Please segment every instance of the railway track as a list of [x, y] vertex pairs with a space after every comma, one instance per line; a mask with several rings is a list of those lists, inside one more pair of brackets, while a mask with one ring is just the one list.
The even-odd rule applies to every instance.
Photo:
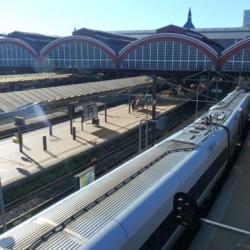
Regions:
[[42, 187], [37, 189], [32, 192], [13, 201], [5, 205], [5, 215], [7, 223], [7, 228], [10, 228], [16, 225], [40, 211], [46, 207], [65, 197], [76, 190], [73, 176], [91, 166], [95, 165], [97, 170], [96, 173], [96, 177], [98, 178], [109, 171], [114, 168], [122, 162], [127, 159], [133, 155], [137, 152], [138, 144], [138, 137], [130, 137], [124, 140], [122, 145], [95, 159], [95, 161], [91, 161], [82, 168], [72, 171], [68, 173], [54, 181]]
[[[5, 205], [5, 212], [8, 229], [18, 224], [44, 209], [45, 208], [60, 200], [76, 190], [74, 180], [74, 176], [78, 173], [94, 165], [96, 170], [96, 177], [98, 178], [105, 174], [119, 165], [124, 161], [136, 154], [138, 149], [138, 134], [136, 130], [133, 134], [123, 140], [119, 145], [115, 144], [110, 147], [100, 156], [90, 161], [81, 168], [74, 170], [39, 188], [15, 200], [10, 202]], [[180, 125], [180, 113], [176, 117], [176, 121], [170, 122], [168, 130], [172, 130], [172, 134], [176, 129], [180, 129], [194, 119], [187, 114], [182, 114], [184, 122]], [[149, 130], [149, 146], [153, 144], [152, 135]], [[144, 145], [145, 138], [142, 138], [142, 145]], [[154, 139], [159, 140], [159, 137]], [[205, 111], [202, 109], [201, 113]]]

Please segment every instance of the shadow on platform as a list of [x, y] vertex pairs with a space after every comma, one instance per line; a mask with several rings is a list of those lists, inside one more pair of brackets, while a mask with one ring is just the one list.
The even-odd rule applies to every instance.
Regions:
[[[137, 114], [143, 114], [143, 116], [148, 115], [148, 117], [151, 117], [152, 113], [152, 110], [144, 109], [139, 109], [141, 110], [137, 110], [136, 113]], [[155, 112], [156, 116], [159, 116], [161, 113], [157, 111]]]
[[[107, 117], [112, 118], [120, 118], [120, 116], [115, 116], [107, 114]], [[102, 115], [101, 113], [100, 115]]]
[[[77, 139], [75, 140], [83, 145], [87, 145], [87, 143], [92, 144], [90, 145], [95, 145], [98, 143], [95, 141], [90, 141], [84, 138], [82, 138], [82, 137], [77, 135], [76, 137]], [[81, 140], [86, 141], [84, 142], [88, 142], [86, 143], [82, 142]]]
[[110, 122], [106, 122], [109, 124], [116, 127], [127, 130], [127, 131], [130, 130], [126, 127], [120, 126], [116, 124]]
[[21, 157], [21, 159], [28, 162], [32, 162], [36, 164], [38, 167], [38, 168], [43, 169], [45, 169], [39, 164], [41, 163], [39, 163], [27, 154], [23, 152], [21, 153], [26, 157]]
[[27, 146], [23, 144], [23, 148], [24, 148], [29, 151], [31, 151], [31, 149]]
[[[165, 106], [172, 105], [176, 105], [181, 101], [173, 100], [167, 100], [163, 98], [159, 100], [158, 99], [156, 106]], [[183, 97], [175, 97], [177, 100], [177, 98], [184, 99]], [[187, 97], [186, 99], [188, 100]]]
[[115, 136], [120, 135], [120, 133], [116, 131], [103, 127], [100, 126], [100, 130], [93, 132], [91, 134], [97, 137], [105, 139], [109, 138], [109, 137], [111, 134]]
[[57, 155], [56, 155], [51, 152], [47, 150], [45, 152], [51, 156], [51, 157], [56, 158], [57, 158]]
[[17, 171], [21, 174], [27, 176], [31, 175], [31, 173], [27, 170], [20, 168], [16, 168]]
[[48, 139], [52, 142], [62, 140], [60, 137], [53, 135], [49, 137], [51, 139]]

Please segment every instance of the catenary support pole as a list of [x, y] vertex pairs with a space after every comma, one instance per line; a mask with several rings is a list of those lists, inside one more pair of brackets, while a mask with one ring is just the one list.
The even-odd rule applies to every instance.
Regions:
[[5, 213], [5, 209], [3, 195], [3, 191], [1, 181], [1, 177], [0, 180], [0, 198], [1, 212], [2, 222], [4, 233], [7, 229], [6, 220]]

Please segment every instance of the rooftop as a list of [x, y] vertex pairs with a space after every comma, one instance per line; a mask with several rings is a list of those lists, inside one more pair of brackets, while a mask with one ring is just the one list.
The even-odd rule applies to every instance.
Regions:
[[8, 38], [15, 38], [20, 39], [24, 41], [29, 44], [32, 48], [36, 50], [36, 52], [40, 52], [46, 45], [55, 40], [59, 38], [59, 36], [50, 36], [37, 33], [32, 33], [19, 31], [15, 31], [13, 32], [8, 34], [7, 37]]
[[131, 42], [137, 39], [123, 35], [112, 33], [101, 31], [88, 29], [86, 28], [82, 28], [78, 30], [77, 30], [72, 33], [72, 35], [79, 36], [83, 36], [93, 38], [99, 41], [103, 42], [108, 45], [116, 52], [118, 52], [124, 47]]

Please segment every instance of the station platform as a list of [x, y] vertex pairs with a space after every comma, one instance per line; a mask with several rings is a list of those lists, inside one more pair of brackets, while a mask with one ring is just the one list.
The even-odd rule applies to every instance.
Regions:
[[[250, 186], [250, 134], [248, 130], [248, 135], [245, 141], [237, 160], [230, 173], [211, 209], [206, 219], [208, 219], [228, 225], [240, 228], [244, 230], [250, 231], [250, 217], [249, 213], [250, 209], [250, 194], [249, 196]], [[250, 249], [250, 236], [246, 236], [233, 232], [215, 228], [208, 225], [202, 225], [201, 228], [194, 239], [189, 248], [191, 250], [209, 249], [218, 250], [224, 249], [228, 250], [235, 249]]]
[[[138, 111], [129, 113], [128, 110], [128, 105], [124, 104], [108, 109], [107, 114], [107, 123], [105, 123], [104, 115], [104, 111], [99, 112], [100, 126], [96, 126], [92, 125], [92, 121], [88, 121], [83, 124], [83, 132], [81, 129], [80, 117], [73, 120], [73, 124], [76, 128], [76, 140], [73, 140], [73, 137], [70, 133], [70, 122], [68, 121], [53, 126], [53, 135], [49, 136], [49, 128], [44, 128], [23, 134], [23, 153], [19, 152], [19, 144], [14, 143], [11, 138], [7, 138], [0, 141], [0, 150], [1, 154], [0, 159], [0, 174], [2, 186], [4, 186], [20, 180], [54, 165], [68, 158], [83, 152], [99, 144], [111, 139], [132, 129], [139, 125], [140, 120], [147, 118], [147, 113]], [[176, 107], [177, 104], [166, 103], [166, 105], [157, 106], [156, 112], [158, 116]], [[43, 151], [42, 137], [47, 136], [47, 151]]]

